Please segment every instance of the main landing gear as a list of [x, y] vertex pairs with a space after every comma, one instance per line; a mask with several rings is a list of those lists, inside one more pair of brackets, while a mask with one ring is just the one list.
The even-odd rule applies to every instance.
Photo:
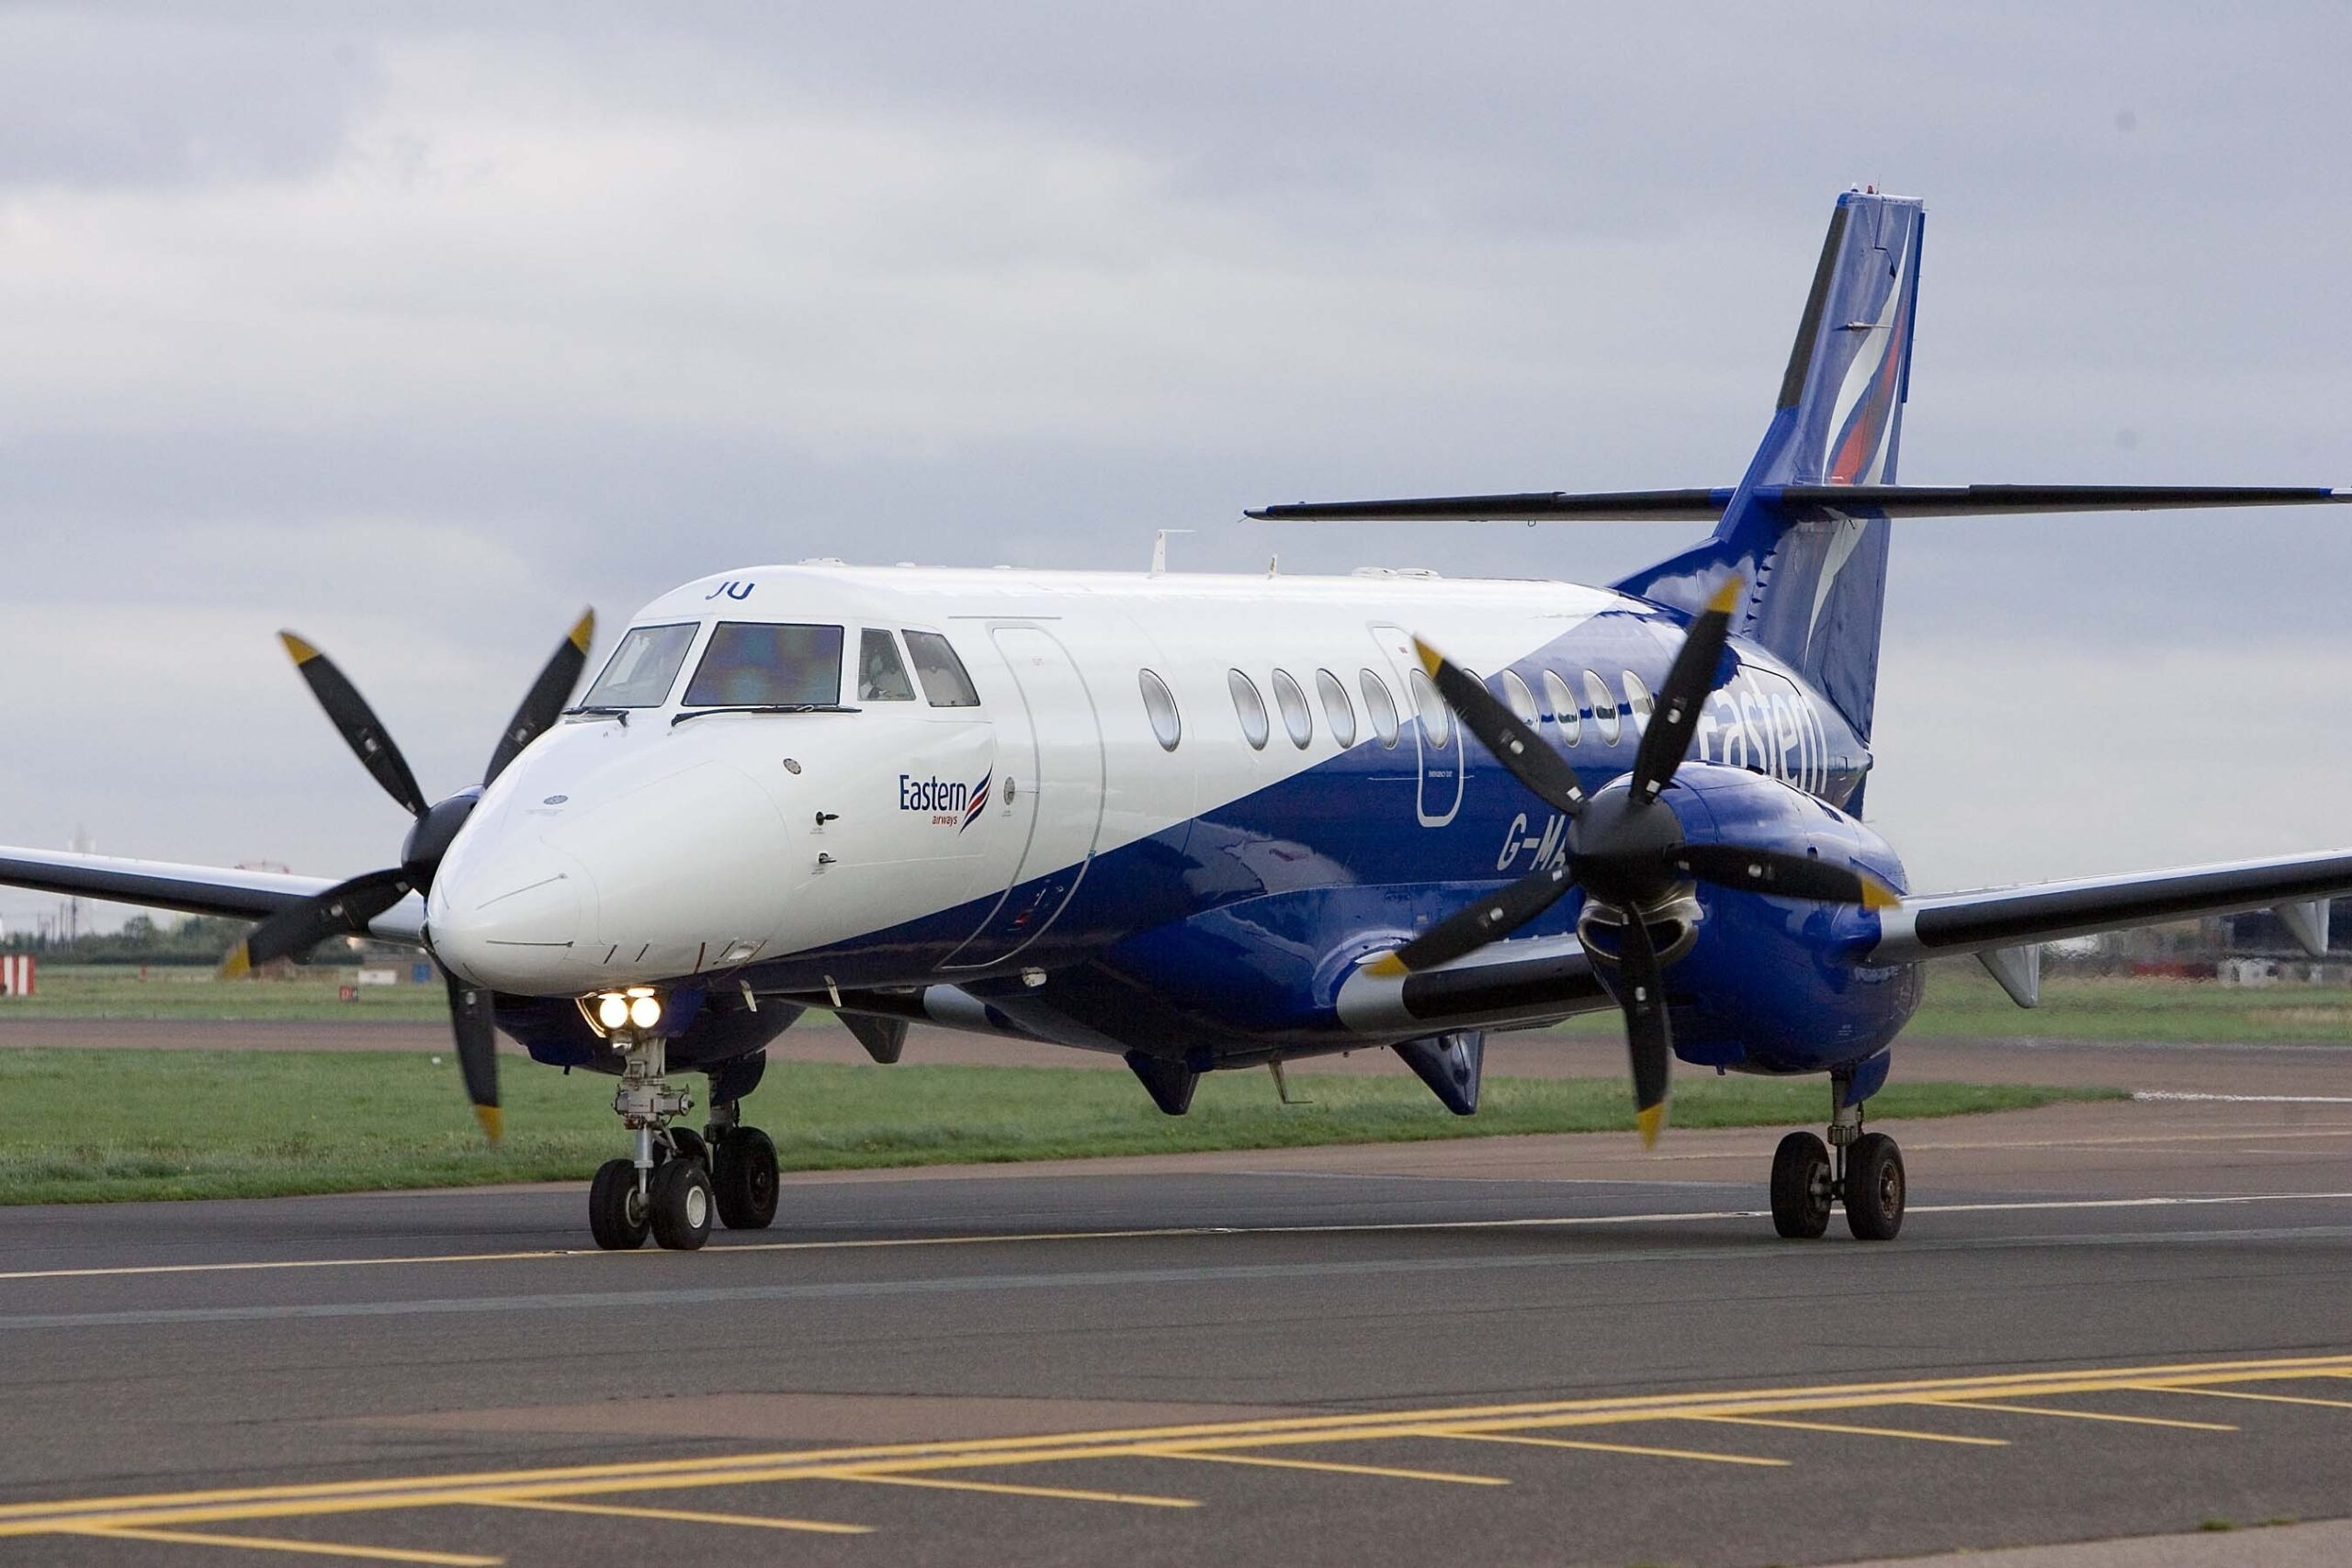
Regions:
[[692, 1251], [706, 1244], [715, 1219], [731, 1228], [763, 1229], [774, 1220], [780, 1187], [774, 1143], [759, 1129], [741, 1124], [739, 1101], [717, 1103], [704, 1134], [672, 1123], [693, 1108], [691, 1097], [666, 1080], [666, 1042], [659, 1037], [615, 1035], [611, 1043], [624, 1055], [624, 1071], [613, 1105], [635, 1137], [634, 1156], [608, 1160], [594, 1176], [589, 1194], [591, 1231], [599, 1248], [625, 1251], [641, 1247], [649, 1235], [663, 1248]]
[[1833, 1201], [1843, 1204], [1850, 1232], [1859, 1240], [1892, 1240], [1901, 1227], [1907, 1190], [1901, 1153], [1892, 1137], [1862, 1131], [1862, 1105], [1848, 1102], [1850, 1077], [1833, 1077], [1833, 1115], [1826, 1142], [1808, 1132], [1789, 1133], [1774, 1153], [1770, 1182], [1770, 1205], [1776, 1231], [1784, 1238], [1815, 1239], [1826, 1233]]

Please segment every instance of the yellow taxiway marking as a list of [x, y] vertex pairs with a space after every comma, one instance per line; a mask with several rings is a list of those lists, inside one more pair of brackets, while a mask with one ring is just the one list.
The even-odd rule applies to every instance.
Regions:
[[[1297, 1416], [953, 1441], [888, 1444], [519, 1470], [285, 1484], [0, 1505], [0, 1538], [78, 1529], [165, 1526], [473, 1504], [488, 1499], [530, 1500], [833, 1477], [906, 1484], [933, 1471], [1131, 1457], [1149, 1449], [1224, 1450], [1409, 1437], [1449, 1436], [1726, 1462], [1778, 1464], [1778, 1461], [1631, 1445], [1529, 1438], [1532, 1428], [1596, 1428], [1699, 1416], [1799, 1417], [1911, 1405], [1959, 1405], [2128, 1390], [2143, 1383], [2231, 1385], [2352, 1376], [2352, 1354], [1640, 1395]], [[2223, 1430], [2233, 1427], [2026, 1406], [2021, 1413]], [[1035, 1489], [1038, 1494], [1102, 1501], [1121, 1495]], [[1191, 1499], [1119, 1497], [1149, 1506], [1188, 1506]], [[973, 1491], [994, 1483], [961, 1483]]]
[[555, 1512], [834, 1534], [870, 1534], [874, 1527], [784, 1517], [553, 1500], [508, 1497], [486, 1497], [478, 1500], [481, 1506], [512, 1509]]
[[2009, 1446], [2006, 1438], [1926, 1432], [1909, 1429], [1812, 1421], [1803, 1421], [1748, 1416], [1699, 1414], [1681, 1418], [1694, 1421], [1848, 1435], [1882, 1437], [1969, 1446]]
[[1097, 1502], [1173, 1508], [1199, 1507], [1199, 1500], [1167, 1496], [948, 1479], [930, 1475], [917, 1476], [877, 1471], [838, 1470], [812, 1472], [810, 1479], [828, 1479], [1060, 1500]]
[[1424, 1435], [1464, 1440], [1661, 1458], [1668, 1458], [1761, 1467], [1788, 1467], [1792, 1461], [1781, 1459], [1636, 1445], [1528, 1436], [1497, 1432], [1431, 1428]]
[[2056, 1408], [2002, 1402], [1953, 1399], [1917, 1402], [1938, 1407], [1976, 1410], [2219, 1432], [2234, 1432], [2241, 1429], [2233, 1425], [2189, 1421], [2102, 1412]]
[[[1460, 1232], [1566, 1230], [1753, 1219], [1764, 1210], [1733, 1209], [1454, 1221], [1409, 1221], [1321, 1224], [1215, 1226], [1211, 1225], [750, 1243], [716, 1246], [695, 1255], [702, 1259], [775, 1253], [842, 1252], [1121, 1240]], [[114, 1266], [0, 1271], [0, 1282], [53, 1280], [588, 1259], [658, 1259], [670, 1256], [658, 1250], [614, 1252], [593, 1248], [548, 1248], [472, 1253]], [[1909, 1214], [2025, 1213], [2250, 1205], [2274, 1202], [2352, 1201], [2352, 1191], [2331, 1190], [2185, 1197], [2032, 1201], [1910, 1205]], [[2352, 1127], [2341, 1130], [2232, 1134], [2223, 1140], [2352, 1137]], [[2175, 1137], [2056, 1141], [2051, 1146], [2199, 1141], [2204, 1134]], [[1982, 1147], [2041, 1146], [2000, 1144]]]
[[1207, 1451], [1178, 1448], [1137, 1448], [1136, 1453], [1155, 1458], [1193, 1461], [1476, 1485], [1499, 1486], [1511, 1484], [1506, 1478], [1464, 1473], [1283, 1458], [1224, 1451]]
[[2127, 1385], [2136, 1391], [2184, 1394], [2308, 1406], [2352, 1410], [2352, 1401], [2323, 1399], [2314, 1397], [2261, 1393], [2177, 1384], [2150, 1382]]
[[498, 1568], [506, 1561], [501, 1557], [361, 1546], [274, 1538], [239, 1536], [136, 1527], [119, 1527], [105, 1529], [74, 1529], [64, 1532], [101, 1538], [134, 1540], [171, 1544], [196, 1544], [254, 1551], [271, 1551], [461, 1568]]

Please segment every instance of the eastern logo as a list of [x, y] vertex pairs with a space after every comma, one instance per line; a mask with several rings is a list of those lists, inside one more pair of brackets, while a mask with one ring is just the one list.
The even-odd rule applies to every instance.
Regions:
[[903, 773], [899, 776], [900, 810], [930, 814], [935, 826], [956, 825], [959, 834], [976, 821], [989, 799], [992, 769], [975, 785], [932, 776], [921, 778]]

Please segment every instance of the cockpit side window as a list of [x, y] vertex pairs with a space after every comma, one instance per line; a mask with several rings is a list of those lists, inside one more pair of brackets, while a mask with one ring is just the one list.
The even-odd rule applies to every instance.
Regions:
[[862, 701], [913, 701], [916, 694], [889, 630], [871, 627], [862, 630], [858, 672], [858, 699]]
[[659, 706], [665, 701], [698, 629], [696, 623], [629, 627], [581, 705], [590, 707], [632, 708]]
[[834, 706], [840, 702], [844, 631], [838, 626], [723, 622], [717, 626], [684, 699], [687, 706]]
[[934, 707], [978, 707], [980, 699], [965, 668], [946, 637], [939, 633], [908, 629], [903, 634], [928, 705]]

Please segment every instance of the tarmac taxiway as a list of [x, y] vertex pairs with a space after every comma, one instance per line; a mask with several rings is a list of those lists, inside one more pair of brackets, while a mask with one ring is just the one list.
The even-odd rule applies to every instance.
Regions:
[[231, 1202], [0, 1209], [0, 1563], [650, 1562], [692, 1558], [827, 1563], [1844, 1562], [1966, 1548], [2042, 1548], [2005, 1566], [2345, 1561], [2352, 1490], [2352, 1081], [2333, 1048], [2290, 1047], [2226, 1058], [2161, 1048], [2034, 1048], [2045, 1068], [2178, 1096], [1901, 1125], [1913, 1206], [1897, 1243], [1779, 1242], [1759, 1210], [1774, 1129], [1673, 1134], [1654, 1156], [1616, 1137], [1520, 1138], [789, 1178], [778, 1226], [687, 1255], [584, 1251], [583, 1195], [564, 1186]]

